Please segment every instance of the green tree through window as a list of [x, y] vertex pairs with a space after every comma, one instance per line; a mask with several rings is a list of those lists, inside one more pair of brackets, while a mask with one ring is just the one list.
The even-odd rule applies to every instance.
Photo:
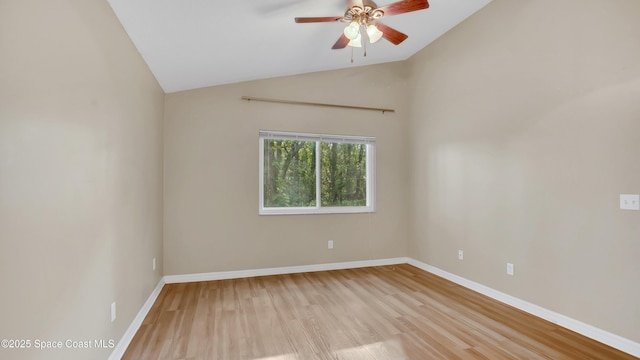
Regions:
[[320, 146], [321, 150], [321, 202], [322, 206], [366, 206], [366, 145], [362, 144], [334, 143], [321, 142]]
[[271, 140], [265, 139], [264, 152], [264, 207], [304, 207], [315, 206], [316, 188], [315, 142], [284, 140]]
[[373, 158], [375, 142], [373, 138], [327, 135], [299, 134], [276, 132], [260, 132], [261, 148], [261, 213], [371, 212], [374, 208], [373, 203]]

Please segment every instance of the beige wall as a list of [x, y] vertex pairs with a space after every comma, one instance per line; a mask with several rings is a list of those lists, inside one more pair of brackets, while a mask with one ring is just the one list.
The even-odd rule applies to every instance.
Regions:
[[[497, 0], [411, 59], [413, 97], [411, 101], [412, 197], [411, 213], [412, 235], [409, 254], [424, 262], [638, 342], [640, 338], [640, 260], [640, 212], [618, 210], [619, 193], [640, 193], [640, 100], [640, 2], [633, 0], [597, 1], [572, 0], [560, 1], [545, 0], [525, 1]], [[515, 277], [506, 276], [506, 262], [515, 263]], [[457, 261], [457, 249], [465, 250], [465, 261]]]
[[[166, 95], [165, 114], [165, 271], [166, 275], [302, 265], [406, 256], [408, 217], [407, 200], [406, 93], [407, 73], [405, 64], [389, 64], [242, 83], [170, 94]], [[377, 212], [371, 214], [258, 216], [259, 153], [258, 148], [258, 133], [260, 129], [288, 131], [375, 136], [377, 140]], [[394, 108], [398, 112], [382, 114], [378, 112], [242, 101], [242, 95], [320, 102]], [[331, 239], [335, 241], [335, 248], [328, 251], [326, 242]]]
[[[119, 339], [160, 279], [161, 271], [151, 272], [151, 258], [162, 260], [162, 135], [163, 93], [105, 1], [69, 0], [35, 0], [5, 1], [0, 2], [0, 273], [2, 280], [0, 300], [0, 339], [70, 340]], [[106, 359], [113, 350], [9, 350], [0, 348], [0, 359]], [[109, 309], [114, 300], [117, 304], [117, 320], [111, 324]]]

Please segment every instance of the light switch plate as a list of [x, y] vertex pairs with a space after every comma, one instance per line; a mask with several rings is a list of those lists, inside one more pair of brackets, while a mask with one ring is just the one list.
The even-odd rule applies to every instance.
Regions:
[[640, 210], [640, 195], [638, 194], [620, 194], [620, 209], [627, 210]]

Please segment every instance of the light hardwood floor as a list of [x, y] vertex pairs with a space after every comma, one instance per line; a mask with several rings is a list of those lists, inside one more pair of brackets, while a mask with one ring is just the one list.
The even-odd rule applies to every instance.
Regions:
[[233, 359], [289, 360], [320, 359], [637, 359], [631, 356], [503, 304], [409, 265], [397, 265], [369, 268], [166, 285], [125, 353], [123, 359]]

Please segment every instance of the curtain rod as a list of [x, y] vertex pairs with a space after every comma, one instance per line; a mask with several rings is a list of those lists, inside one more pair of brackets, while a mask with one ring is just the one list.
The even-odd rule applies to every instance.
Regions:
[[267, 98], [262, 98], [246, 96], [242, 96], [240, 99], [250, 101], [257, 101], [279, 103], [301, 105], [317, 106], [330, 107], [363, 110], [379, 111], [383, 113], [388, 112], [395, 112], [394, 109], [381, 108], [367, 107], [347, 105], [332, 104], [324, 103], [307, 102], [290, 100], [273, 99]]

